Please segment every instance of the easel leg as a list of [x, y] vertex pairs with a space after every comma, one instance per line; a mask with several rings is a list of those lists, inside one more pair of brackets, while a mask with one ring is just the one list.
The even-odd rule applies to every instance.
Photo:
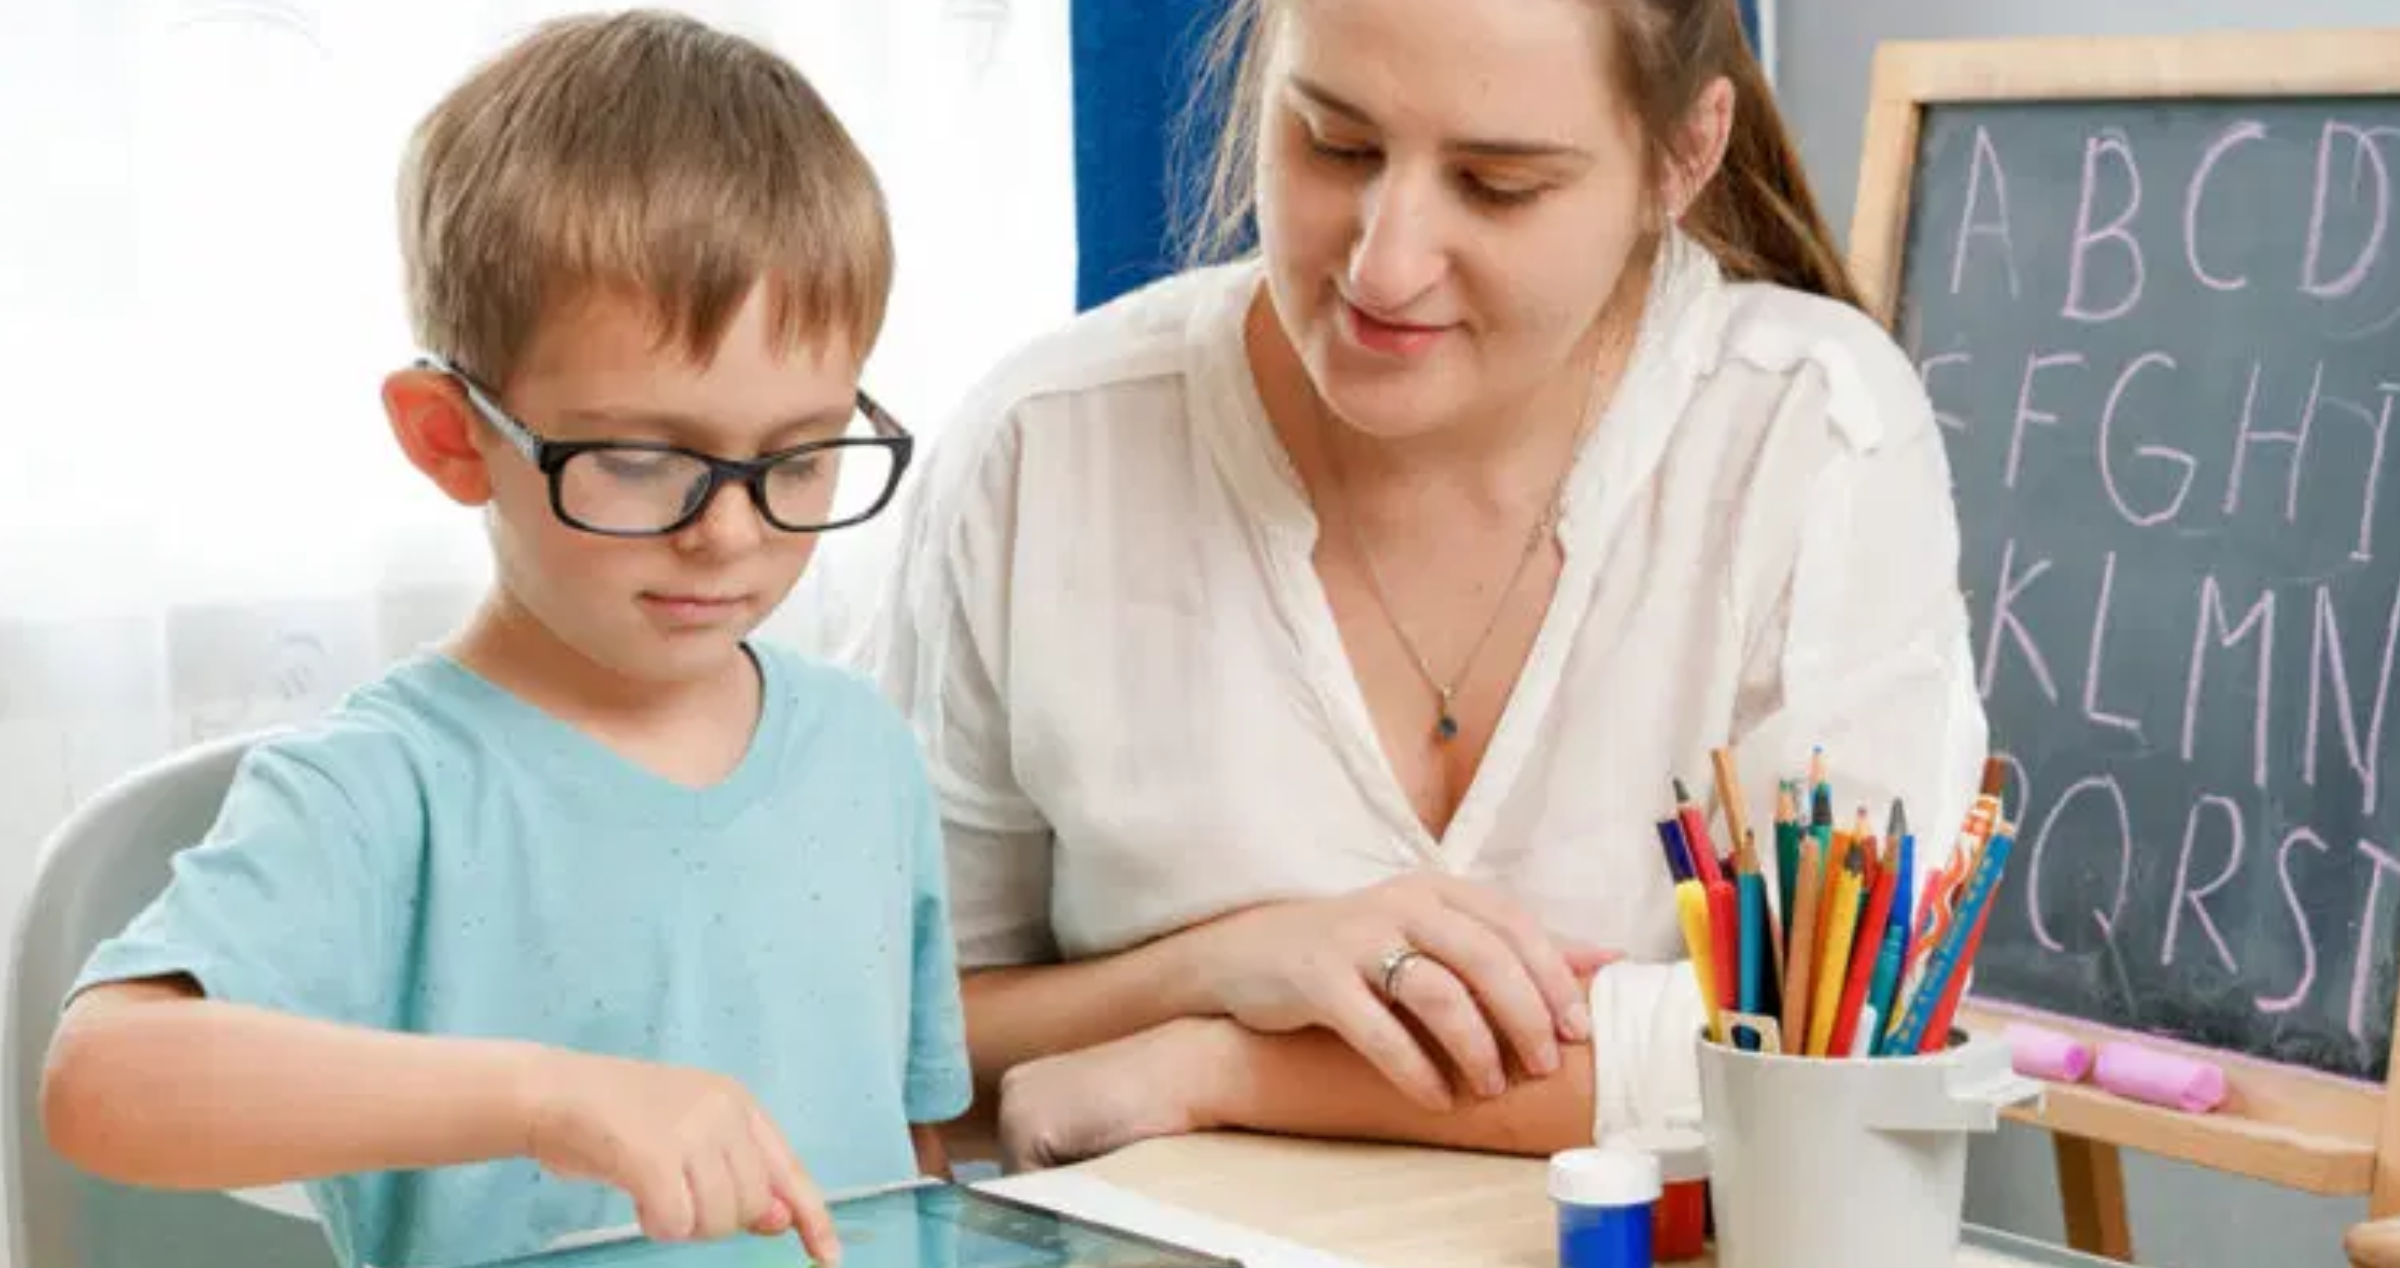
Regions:
[[2120, 1150], [2115, 1145], [2061, 1134], [2053, 1136], [2058, 1182], [2070, 1247], [2076, 1250], [2120, 1262], [2133, 1263], [2132, 1239], [2126, 1205]]

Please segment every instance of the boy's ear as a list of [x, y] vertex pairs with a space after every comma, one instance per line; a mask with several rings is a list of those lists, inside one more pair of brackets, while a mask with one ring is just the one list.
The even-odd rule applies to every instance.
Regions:
[[485, 458], [475, 443], [473, 409], [455, 380], [432, 370], [413, 368], [389, 374], [383, 385], [382, 398], [390, 427], [409, 461], [453, 500], [465, 506], [483, 506], [492, 496], [490, 473]]

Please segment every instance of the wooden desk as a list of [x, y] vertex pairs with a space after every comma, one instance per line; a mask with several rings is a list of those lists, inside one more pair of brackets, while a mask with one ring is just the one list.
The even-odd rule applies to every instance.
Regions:
[[[1150, 1141], [1075, 1169], [1147, 1197], [1381, 1268], [1556, 1268], [1553, 1211], [1545, 1192], [1546, 1168], [1540, 1160], [1385, 1146], [1328, 1143], [1236, 1134], [1208, 1134]], [[2092, 1258], [1971, 1227], [1956, 1268], [2122, 1268]]]

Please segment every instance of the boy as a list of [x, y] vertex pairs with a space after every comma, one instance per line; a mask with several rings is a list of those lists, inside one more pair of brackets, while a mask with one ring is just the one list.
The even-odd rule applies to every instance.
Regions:
[[815, 534], [878, 512], [906, 467], [907, 438], [855, 385], [883, 317], [893, 259], [876, 179], [839, 123], [793, 68], [753, 45], [679, 18], [639, 13], [547, 25], [457, 87], [421, 124], [404, 167], [400, 215], [411, 315], [427, 361], [387, 379], [382, 398], [401, 449], [448, 497], [484, 510], [495, 563], [492, 591], [455, 639], [353, 694], [329, 720], [249, 755], [207, 840], [179, 854], [169, 890], [85, 967], [50, 1057], [42, 1108], [53, 1145], [81, 1167], [129, 1184], [213, 1190], [306, 1179], [342, 1263], [451, 1268], [535, 1251], [560, 1238], [634, 1222], [660, 1240], [796, 1230], [819, 1260], [839, 1255], [818, 1188], [873, 1186], [943, 1167], [932, 1126], [964, 1111], [970, 1095], [931, 793], [905, 727], [866, 684], [747, 641], [806, 568]]

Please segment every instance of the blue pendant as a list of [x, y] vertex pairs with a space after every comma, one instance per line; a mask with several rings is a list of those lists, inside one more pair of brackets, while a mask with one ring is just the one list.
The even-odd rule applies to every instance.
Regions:
[[1440, 715], [1437, 724], [1437, 736], [1440, 741], [1446, 742], [1456, 737], [1459, 730], [1459, 724], [1453, 716], [1446, 711]]

